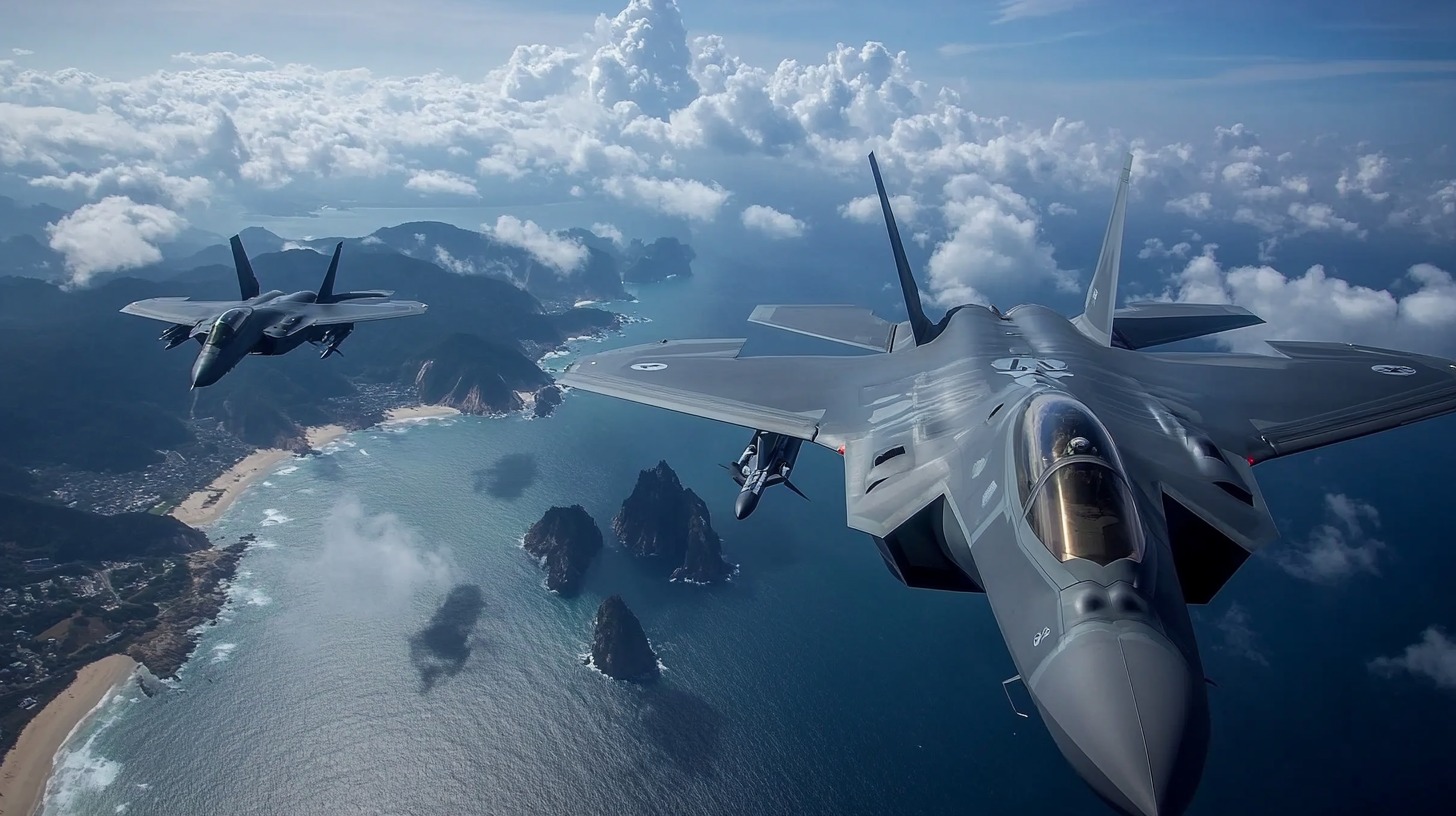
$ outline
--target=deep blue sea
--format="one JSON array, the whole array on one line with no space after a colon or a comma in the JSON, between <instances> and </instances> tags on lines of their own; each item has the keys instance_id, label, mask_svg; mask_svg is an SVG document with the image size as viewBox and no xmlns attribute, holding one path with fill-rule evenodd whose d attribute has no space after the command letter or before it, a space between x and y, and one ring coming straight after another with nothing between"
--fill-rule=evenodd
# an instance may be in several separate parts
<instances>
[{"instance_id":1,"label":"deep blue sea","mask_svg":"<svg viewBox=\"0 0 1456 816\"><path fill-rule=\"evenodd\" d=\"M806 450L795 478L813 500L771 494L748 522L730 517L735 488L717 464L739 453L746 431L578 392L547 420L450 417L352 433L316 457L288 461L240 498L210 531L222 543L256 532L219 623L207 629L176 690L149 699L128 688L63 751L45 814L206 814L1096 814L1106 812L1062 760L1038 720L1015 717L1000 685L1014 671L983 597L907 590L886 573L870 539L845 528L839 460L826 450ZM1398 653L1432 623L1456 632L1450 576L1456 573L1456 539L1448 525L1456 423L1448 419L1261 466L1259 475L1286 537L1299 542L1323 519L1322 496L1343 490L1381 511L1379 570L1330 587L1297 580L1264 555L1251 561L1212 606L1197 612L1212 697L1215 737L1193 814L1452 813L1456 784L1448 764L1456 737L1456 697L1423 679L1374 675L1367 661ZM523 532L550 505L582 504L605 531L640 470L665 458L708 502L738 576L726 587L682 587L645 572L611 545L594 561L579 598L548 594L538 567L518 546ZM648 319L606 342L619 345L680 336L750 336L750 352L834 350L807 339L778 338L742 322L755 302L853 302L890 307L882 282L759 260L747 274L728 253L704 252L696 277L639 289L640 302L619 307ZM623 594L659 650L666 672L659 683L643 687L609 681L581 664L596 604L611 592ZM476 586L485 604L462 649L433 652L421 636L452 587Z\"/></svg>"}]
</instances>

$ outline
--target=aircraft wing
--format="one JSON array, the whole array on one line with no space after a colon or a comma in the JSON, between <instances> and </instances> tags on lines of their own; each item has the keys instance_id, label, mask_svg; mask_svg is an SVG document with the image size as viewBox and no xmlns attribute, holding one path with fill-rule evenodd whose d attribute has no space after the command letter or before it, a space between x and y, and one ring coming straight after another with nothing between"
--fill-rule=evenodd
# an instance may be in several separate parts
<instances>
[{"instance_id":1,"label":"aircraft wing","mask_svg":"<svg viewBox=\"0 0 1456 816\"><path fill-rule=\"evenodd\" d=\"M1134 366L1129 373L1173 410L1203 426L1220 446L1257 461L1316 448L1456 411L1456 364L1440 358L1339 343L1272 341L1268 344L1284 356L1228 354L1142 354L1147 363Z\"/></svg>"},{"instance_id":2,"label":"aircraft wing","mask_svg":"<svg viewBox=\"0 0 1456 816\"><path fill-rule=\"evenodd\" d=\"M428 308L426 304L414 301L403 301L391 300L375 303L351 302L320 304L307 304L303 316L311 326L320 326L388 319L423 314Z\"/></svg>"},{"instance_id":3,"label":"aircraft wing","mask_svg":"<svg viewBox=\"0 0 1456 816\"><path fill-rule=\"evenodd\" d=\"M193 301L184 297L165 297L135 301L119 310L124 313L176 324L191 325L203 320L214 319L228 309L242 305L240 301Z\"/></svg>"},{"instance_id":4,"label":"aircraft wing","mask_svg":"<svg viewBox=\"0 0 1456 816\"><path fill-rule=\"evenodd\" d=\"M739 357L744 338L668 341L613 350L585 357L570 366L558 380L572 387L754 429L770 431L814 442L826 421L850 419L858 407L859 390L880 378L886 356L793 356Z\"/></svg>"}]
</instances>

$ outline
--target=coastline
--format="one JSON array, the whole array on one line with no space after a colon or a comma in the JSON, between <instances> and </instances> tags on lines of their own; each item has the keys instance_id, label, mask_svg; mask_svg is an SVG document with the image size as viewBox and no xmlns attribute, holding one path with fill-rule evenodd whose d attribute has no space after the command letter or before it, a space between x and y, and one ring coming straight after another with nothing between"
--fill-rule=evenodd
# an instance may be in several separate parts
<instances>
[{"instance_id":1,"label":"coastline","mask_svg":"<svg viewBox=\"0 0 1456 816\"><path fill-rule=\"evenodd\" d=\"M215 521L242 492L261 476L272 470L278 464L295 455L294 451L275 448L255 450L215 479L205 488L194 492L169 511L168 515L192 527L201 527ZM316 449L347 433L348 429L338 423L304 429L309 448Z\"/></svg>"},{"instance_id":2,"label":"coastline","mask_svg":"<svg viewBox=\"0 0 1456 816\"><path fill-rule=\"evenodd\" d=\"M180 503L169 511L168 515L192 527L202 527L216 521L238 496L257 480L282 462L297 454L293 451L275 448L256 450L213 480L207 487L190 494ZM418 405L389 409L379 424L384 425L460 414L459 409L438 405ZM329 424L305 429L305 436L309 447L316 450L352 430L338 424Z\"/></svg>"},{"instance_id":3,"label":"coastline","mask_svg":"<svg viewBox=\"0 0 1456 816\"><path fill-rule=\"evenodd\" d=\"M74 733L97 711L113 689L133 675L140 664L127 654L113 654L83 666L72 683L29 723L12 749L5 755L0 774L0 816L32 816L40 810L56 758ZM282 462L298 454L282 449L259 449L250 454L213 480L206 488L194 492L167 514L189 526L201 527L217 520L239 495ZM419 405L389 409L379 425L413 422L461 414L456 408L437 405ZM304 429L309 448L317 450L352 430L341 425L331 424Z\"/></svg>"},{"instance_id":4,"label":"coastline","mask_svg":"<svg viewBox=\"0 0 1456 816\"><path fill-rule=\"evenodd\" d=\"M15 746L6 755L0 770L0 816L31 816L40 808L55 758L68 740L101 706L115 688L133 676L139 664L127 655L113 654L82 667L71 684L27 724Z\"/></svg>"}]
</instances>

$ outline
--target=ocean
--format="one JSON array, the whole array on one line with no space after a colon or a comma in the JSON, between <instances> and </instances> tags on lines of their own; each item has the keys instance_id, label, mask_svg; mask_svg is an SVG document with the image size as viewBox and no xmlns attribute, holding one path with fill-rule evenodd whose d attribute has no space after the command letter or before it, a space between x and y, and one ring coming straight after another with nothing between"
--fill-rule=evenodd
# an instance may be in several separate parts
<instances>
[{"instance_id":1,"label":"ocean","mask_svg":"<svg viewBox=\"0 0 1456 816\"><path fill-rule=\"evenodd\" d=\"M236 501L209 531L219 543L256 533L217 625L208 627L174 689L151 698L124 688L63 752L46 798L45 814L668 814L1107 813L1061 759L1039 721L1015 716L1000 683L1015 672L983 597L907 590L887 574L869 538L846 529L839 458L807 448L794 477L812 501L775 490L747 522L731 518L735 487L721 468L747 441L747 431L578 392L549 419L454 417L402 423L348 434L316 456L287 461ZM1259 474L1288 538L1302 541L1321 520L1321 496L1337 488L1375 503L1384 518L1381 572L1333 587L1297 581L1269 557L1253 558L1223 596L1196 614L1213 693L1214 729L1209 765L1192 814L1446 812L1456 785L1445 772L1456 721L1452 696L1416 679L1378 677L1366 664L1416 641L1428 623L1456 624L1447 594L1426 577L1456 563L1428 519L1431 498L1380 475L1407 467L1411 485L1439 483L1444 469L1412 451L1453 452L1445 421L1349 444L1345 450L1262 465ZM750 351L838 352L808 339L778 338L742 322L755 302L823 302L825 281L773 261L741 274L729 255L707 254L694 278L639 288L640 302L619 307L644 319L605 343L628 344L681 336L750 336ZM612 546L609 522L641 471L661 459L707 501L738 577L714 588L670 584ZM553 596L519 538L549 505L585 506L609 540L575 599ZM666 672L646 687L610 681L582 664L596 605L613 592L624 596L659 651ZM452 590L478 593L483 605L431 629L432 619ZM865 280L828 299L889 308L893 295Z\"/></svg>"}]
</instances>

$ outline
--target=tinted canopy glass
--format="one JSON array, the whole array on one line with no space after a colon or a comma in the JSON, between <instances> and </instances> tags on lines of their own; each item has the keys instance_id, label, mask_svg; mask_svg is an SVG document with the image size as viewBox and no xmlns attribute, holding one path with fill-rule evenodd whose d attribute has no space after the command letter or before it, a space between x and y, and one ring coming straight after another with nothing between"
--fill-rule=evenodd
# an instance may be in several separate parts
<instances>
[{"instance_id":1,"label":"tinted canopy glass","mask_svg":"<svg viewBox=\"0 0 1456 816\"><path fill-rule=\"evenodd\" d=\"M236 333L246 319L251 310L244 308L236 308L225 311L215 322L206 341L208 345L222 345L229 341Z\"/></svg>"},{"instance_id":2,"label":"tinted canopy glass","mask_svg":"<svg viewBox=\"0 0 1456 816\"><path fill-rule=\"evenodd\" d=\"M1141 559L1143 545L1142 530L1117 452L1106 430L1083 404L1061 394L1042 394L1030 401L1023 417L1019 460L1021 494L1031 530L1060 561L1081 557L1104 565L1122 558Z\"/></svg>"}]
</instances>

